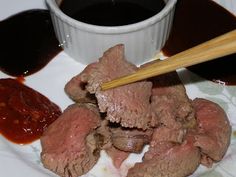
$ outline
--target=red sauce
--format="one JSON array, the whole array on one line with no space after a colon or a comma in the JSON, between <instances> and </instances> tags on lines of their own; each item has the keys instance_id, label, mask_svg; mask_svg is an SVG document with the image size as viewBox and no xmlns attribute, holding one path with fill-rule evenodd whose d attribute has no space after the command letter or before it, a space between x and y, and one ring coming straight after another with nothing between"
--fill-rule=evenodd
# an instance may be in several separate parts
<instances>
[{"instance_id":1,"label":"red sauce","mask_svg":"<svg viewBox=\"0 0 236 177\"><path fill-rule=\"evenodd\" d=\"M185 50L206 41L229 31L236 29L236 17L228 11L211 0L179 0L176 7L175 16L173 24L173 28L169 38L166 44L163 49L163 52L168 56L170 56ZM236 54L228 56L212 61L204 63L188 68L188 69L197 74L209 80L216 82L223 83L229 85L236 85L236 69L234 68L236 65Z\"/></svg>"},{"instance_id":2,"label":"red sauce","mask_svg":"<svg viewBox=\"0 0 236 177\"><path fill-rule=\"evenodd\" d=\"M47 127L61 115L61 110L57 105L53 103L47 98L38 92L25 85L14 79L0 79L0 133L5 137L11 141L15 143L22 144L26 144L38 139L42 134Z\"/></svg>"}]
</instances>

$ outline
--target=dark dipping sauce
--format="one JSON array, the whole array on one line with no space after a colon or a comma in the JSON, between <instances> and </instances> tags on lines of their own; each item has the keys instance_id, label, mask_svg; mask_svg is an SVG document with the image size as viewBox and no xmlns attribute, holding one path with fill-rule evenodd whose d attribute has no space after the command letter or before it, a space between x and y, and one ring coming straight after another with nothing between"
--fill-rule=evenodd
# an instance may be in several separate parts
<instances>
[{"instance_id":1,"label":"dark dipping sauce","mask_svg":"<svg viewBox=\"0 0 236 177\"><path fill-rule=\"evenodd\" d=\"M228 11L219 5L214 2L210 0L179 0L176 7L175 16L173 24L173 28L169 38L166 44L163 49L164 54L170 56L185 50L206 41L225 33L230 31L236 28L236 17ZM236 85L236 53L222 58L193 66L187 68L191 71L206 79L222 84L229 85Z\"/></svg>"},{"instance_id":2,"label":"dark dipping sauce","mask_svg":"<svg viewBox=\"0 0 236 177\"><path fill-rule=\"evenodd\" d=\"M162 0L122 0L89 0L85 1L77 0L63 0L60 6L61 10L66 14L71 17L79 21L90 24L94 25L107 26L119 26L133 24L149 18L153 16L159 12L164 8L165 4L166 3Z\"/></svg>"},{"instance_id":3,"label":"dark dipping sauce","mask_svg":"<svg viewBox=\"0 0 236 177\"><path fill-rule=\"evenodd\" d=\"M0 44L1 52L0 67L1 71L9 75L14 76L26 76L34 73L38 71L48 64L49 61L62 50L59 46L59 42L56 39L50 15L48 10L35 9L33 10L28 10L14 15L0 22L0 36L1 40Z\"/></svg>"},{"instance_id":4,"label":"dark dipping sauce","mask_svg":"<svg viewBox=\"0 0 236 177\"><path fill-rule=\"evenodd\" d=\"M30 143L35 140L39 139L42 134L47 127L61 115L61 111L59 107L44 96L38 92L24 85L16 80L12 79L0 79L0 133L9 140L15 143L21 144L25 144Z\"/></svg>"}]
</instances>

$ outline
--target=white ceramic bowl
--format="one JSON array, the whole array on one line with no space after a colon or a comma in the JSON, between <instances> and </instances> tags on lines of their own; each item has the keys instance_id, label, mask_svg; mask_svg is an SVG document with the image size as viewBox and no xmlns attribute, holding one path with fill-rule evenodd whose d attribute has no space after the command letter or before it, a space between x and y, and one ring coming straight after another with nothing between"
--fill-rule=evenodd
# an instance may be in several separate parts
<instances>
[{"instance_id":1,"label":"white ceramic bowl","mask_svg":"<svg viewBox=\"0 0 236 177\"><path fill-rule=\"evenodd\" d=\"M73 58L79 62L83 64L88 64L95 61L100 57L101 57L104 51L113 46L121 43L125 45L125 51L127 59L133 63L138 65L143 63L151 59L162 48L166 41L168 37L172 24L174 12L175 7L177 0L164 0L166 3L165 7L156 15L143 21L129 25L109 27L92 25L77 21L70 17L66 15L61 11L59 7L61 0L46 0L46 2L50 11L56 35L61 45L66 53Z\"/></svg>"}]
</instances>

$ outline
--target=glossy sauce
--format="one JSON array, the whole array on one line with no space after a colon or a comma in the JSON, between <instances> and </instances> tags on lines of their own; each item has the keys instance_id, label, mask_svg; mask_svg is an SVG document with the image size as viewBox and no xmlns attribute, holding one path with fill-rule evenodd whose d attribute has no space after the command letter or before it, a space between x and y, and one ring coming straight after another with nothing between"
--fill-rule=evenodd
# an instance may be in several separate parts
<instances>
[{"instance_id":1,"label":"glossy sauce","mask_svg":"<svg viewBox=\"0 0 236 177\"><path fill-rule=\"evenodd\" d=\"M0 67L1 71L9 75L16 76L26 76L34 73L38 71L44 67L52 58L62 50L59 46L59 44L55 36L49 12L48 10L35 9L22 12L14 15L0 22L0 36L1 40L0 44L1 52Z\"/></svg>"},{"instance_id":2,"label":"glossy sauce","mask_svg":"<svg viewBox=\"0 0 236 177\"><path fill-rule=\"evenodd\" d=\"M38 139L46 128L61 115L61 111L59 107L44 96L38 92L24 85L18 81L13 79L0 79L0 133L9 140L16 143L21 144L31 143L33 141Z\"/></svg>"},{"instance_id":3,"label":"glossy sauce","mask_svg":"<svg viewBox=\"0 0 236 177\"><path fill-rule=\"evenodd\" d=\"M153 16L159 12L164 8L165 4L163 0L150 0L144 3L144 0L140 0L136 2L127 0L125 1L114 0L102 1L92 1L82 2L78 0L64 0L60 6L61 10L66 14L71 17L79 21L90 24L104 26L116 26L127 25L139 22ZM80 4L85 4L83 5Z\"/></svg>"},{"instance_id":4,"label":"glossy sauce","mask_svg":"<svg viewBox=\"0 0 236 177\"><path fill-rule=\"evenodd\" d=\"M169 39L163 49L163 51L166 55L170 56L192 47L196 45L232 30L236 28L236 17L225 9L220 6L214 2L210 0L179 0L177 4L173 26ZM188 69L204 78L217 82L221 84L232 85L236 85L236 54L235 54L212 61L190 67Z\"/></svg>"}]
</instances>

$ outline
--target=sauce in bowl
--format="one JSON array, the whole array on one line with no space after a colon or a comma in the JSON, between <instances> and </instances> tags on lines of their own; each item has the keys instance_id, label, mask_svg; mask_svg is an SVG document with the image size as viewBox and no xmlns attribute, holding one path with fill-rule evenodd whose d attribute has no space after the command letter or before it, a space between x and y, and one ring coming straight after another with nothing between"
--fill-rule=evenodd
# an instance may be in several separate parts
<instances>
[{"instance_id":1,"label":"sauce in bowl","mask_svg":"<svg viewBox=\"0 0 236 177\"><path fill-rule=\"evenodd\" d=\"M139 22L153 16L162 10L165 6L165 2L162 0L141 0L137 1L127 0L123 1L117 0L103 0L97 1L89 0L85 1L75 0L65 0L61 3L60 7L63 12L69 16L81 22L95 25L104 26L118 26L127 25Z\"/></svg>"}]
</instances>

